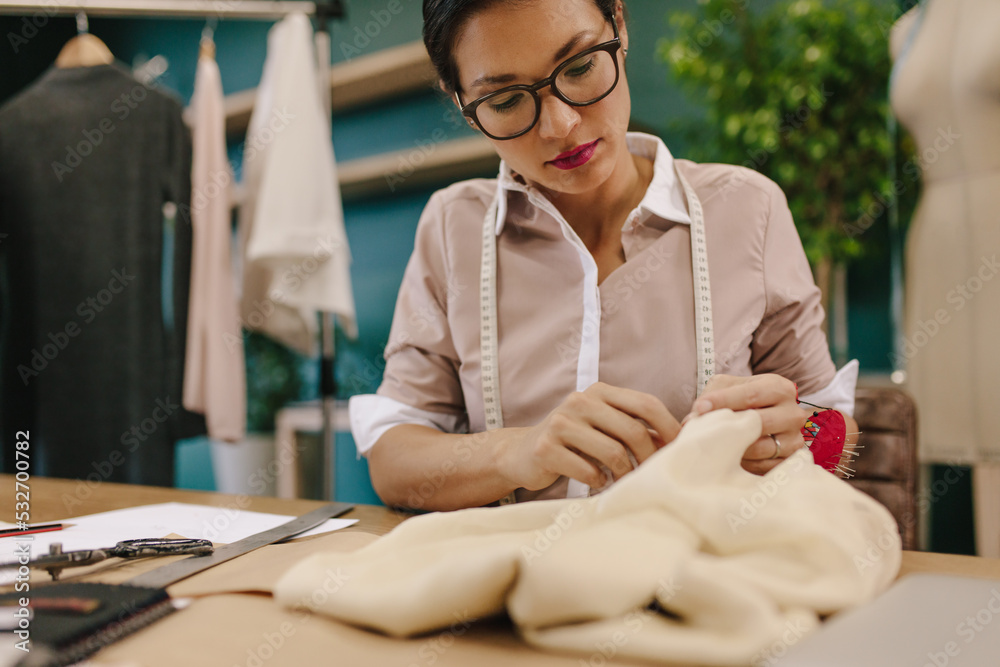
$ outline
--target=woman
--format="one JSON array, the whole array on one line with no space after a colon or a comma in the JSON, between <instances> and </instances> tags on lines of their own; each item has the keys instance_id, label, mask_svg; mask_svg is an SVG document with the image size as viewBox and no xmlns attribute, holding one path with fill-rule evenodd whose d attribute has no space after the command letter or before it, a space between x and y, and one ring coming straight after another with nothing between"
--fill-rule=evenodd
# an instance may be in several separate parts
<instances>
[{"instance_id":1,"label":"woman","mask_svg":"<svg viewBox=\"0 0 1000 667\"><path fill-rule=\"evenodd\" d=\"M499 501L586 495L628 472L678 435L681 417L722 408L758 410L763 422L761 437L745 452L744 468L762 475L804 445L800 431L807 415L797 404L797 391L822 405L847 396L842 409L853 410L854 382L849 372L836 375L822 330L820 300L782 193L770 180L742 168L675 161L658 138L626 132L631 110L625 67L629 40L621 0L424 0L424 41L445 90L471 124L491 141L503 161L498 179L463 181L433 195L419 223L414 253L406 270L385 355L387 364L378 394L351 399L351 420L359 451L369 457L373 487L387 504L427 509L456 509Z\"/></svg>"}]
</instances>

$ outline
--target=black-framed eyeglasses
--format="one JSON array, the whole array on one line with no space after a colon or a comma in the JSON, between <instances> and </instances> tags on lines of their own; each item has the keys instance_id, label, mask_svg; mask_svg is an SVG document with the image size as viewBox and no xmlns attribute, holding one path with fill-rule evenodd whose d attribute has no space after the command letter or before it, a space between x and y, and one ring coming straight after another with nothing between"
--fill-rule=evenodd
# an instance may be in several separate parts
<instances>
[{"instance_id":1,"label":"black-framed eyeglasses","mask_svg":"<svg viewBox=\"0 0 1000 667\"><path fill-rule=\"evenodd\" d=\"M456 98L464 115L489 137L496 140L508 140L524 135L534 127L540 117L541 103L538 91L550 85L556 97L568 105L579 107L591 105L601 100L611 93L617 85L620 75L617 55L621 42L616 24L613 19L614 39L582 51L559 64L550 76L532 85L519 84L506 87L483 96L463 106L457 92Z\"/></svg>"}]
</instances>

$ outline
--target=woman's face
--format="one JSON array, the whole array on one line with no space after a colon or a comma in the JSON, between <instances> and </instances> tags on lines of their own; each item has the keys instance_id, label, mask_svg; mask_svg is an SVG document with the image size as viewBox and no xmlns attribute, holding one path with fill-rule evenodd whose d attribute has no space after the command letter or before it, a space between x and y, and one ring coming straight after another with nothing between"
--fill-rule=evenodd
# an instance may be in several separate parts
<instances>
[{"instance_id":1,"label":"woman's face","mask_svg":"<svg viewBox=\"0 0 1000 667\"><path fill-rule=\"evenodd\" d=\"M464 105L489 93L514 84L533 84L548 77L557 65L585 49L613 39L613 29L592 0L532 0L515 4L497 3L471 16L458 33L452 50L458 70L461 100ZM570 106L554 96L549 87L540 90L541 112L538 122L528 133L516 138L502 141L490 139L498 153L513 170L528 180L554 193L577 194L592 191L606 182L621 160L628 159L625 137L630 115L630 101L621 49L615 54L619 61L620 79L611 94L595 104L583 107ZM618 23L623 49L628 43L625 25Z\"/></svg>"}]
</instances>

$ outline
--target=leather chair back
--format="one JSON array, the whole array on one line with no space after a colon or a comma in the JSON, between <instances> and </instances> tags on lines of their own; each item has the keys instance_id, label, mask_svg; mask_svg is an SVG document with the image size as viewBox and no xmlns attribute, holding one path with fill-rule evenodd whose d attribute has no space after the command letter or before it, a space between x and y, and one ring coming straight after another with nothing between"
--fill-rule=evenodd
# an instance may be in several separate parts
<instances>
[{"instance_id":1,"label":"leather chair back","mask_svg":"<svg viewBox=\"0 0 1000 667\"><path fill-rule=\"evenodd\" d=\"M917 511L918 467L917 458L917 422L916 407L912 398L902 390L894 388L859 388L856 392L855 418L861 432L857 442L863 447L851 466L857 472L848 482L873 497L887 507L897 520L904 549L918 550L918 529L919 519Z\"/></svg>"}]
</instances>

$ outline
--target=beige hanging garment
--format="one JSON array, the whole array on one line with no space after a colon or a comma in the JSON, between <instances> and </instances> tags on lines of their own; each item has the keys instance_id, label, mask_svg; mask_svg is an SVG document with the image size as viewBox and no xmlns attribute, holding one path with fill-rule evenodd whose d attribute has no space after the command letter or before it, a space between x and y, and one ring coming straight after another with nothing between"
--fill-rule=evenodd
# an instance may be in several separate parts
<instances>
[{"instance_id":1,"label":"beige hanging garment","mask_svg":"<svg viewBox=\"0 0 1000 667\"><path fill-rule=\"evenodd\" d=\"M220 72L214 57L214 47L206 40L202 44L196 75L191 111L192 135L192 191L190 221L193 227L192 267L183 398L184 408L205 414L209 438L233 442L243 439L246 422L246 388L244 346L239 318L232 261L231 188L233 177L226 154L223 94Z\"/></svg>"}]
</instances>

